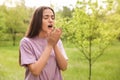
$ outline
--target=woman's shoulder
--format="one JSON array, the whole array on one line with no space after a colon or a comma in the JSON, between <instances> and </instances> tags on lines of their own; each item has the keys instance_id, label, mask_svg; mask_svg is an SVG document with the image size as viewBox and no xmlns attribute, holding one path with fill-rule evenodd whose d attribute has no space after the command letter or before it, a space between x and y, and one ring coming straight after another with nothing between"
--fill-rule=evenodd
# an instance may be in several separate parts
<instances>
[{"instance_id":1,"label":"woman's shoulder","mask_svg":"<svg viewBox=\"0 0 120 80\"><path fill-rule=\"evenodd\" d=\"M27 37L23 37L20 41L20 44L30 43L31 41L31 39Z\"/></svg>"},{"instance_id":2,"label":"woman's shoulder","mask_svg":"<svg viewBox=\"0 0 120 80\"><path fill-rule=\"evenodd\" d=\"M27 37L23 37L20 42L22 44L33 44L37 42L37 38L35 37L31 38Z\"/></svg>"},{"instance_id":3,"label":"woman's shoulder","mask_svg":"<svg viewBox=\"0 0 120 80\"><path fill-rule=\"evenodd\" d=\"M27 37L23 37L20 42L25 42L30 40L31 39Z\"/></svg>"}]
</instances>

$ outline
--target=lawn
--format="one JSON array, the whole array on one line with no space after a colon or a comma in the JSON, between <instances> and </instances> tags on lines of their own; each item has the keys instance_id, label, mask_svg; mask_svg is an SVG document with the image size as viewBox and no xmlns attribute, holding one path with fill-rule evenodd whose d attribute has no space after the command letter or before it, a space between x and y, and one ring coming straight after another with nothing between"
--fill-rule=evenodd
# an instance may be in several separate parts
<instances>
[{"instance_id":1,"label":"lawn","mask_svg":"<svg viewBox=\"0 0 120 80\"><path fill-rule=\"evenodd\" d=\"M7 47L4 46L2 47L0 47L0 80L24 80L24 75L23 77L24 73L24 69L19 66L18 61L18 47L9 46L11 47L5 46Z\"/></svg>"},{"instance_id":2,"label":"lawn","mask_svg":"<svg viewBox=\"0 0 120 80\"><path fill-rule=\"evenodd\" d=\"M103 55L99 58L98 59L93 65L92 70L92 80L120 80L120 75L119 77L120 73L120 42L116 41L112 43L112 45L107 48ZM75 49L71 48L73 49L69 48L66 48L66 51L69 58L69 63L67 71L63 72L64 80L88 80L88 63L81 53L76 49L74 48Z\"/></svg>"},{"instance_id":3,"label":"lawn","mask_svg":"<svg viewBox=\"0 0 120 80\"><path fill-rule=\"evenodd\" d=\"M120 75L119 77L120 71L120 42L116 41L111 45L113 46L108 47L108 48L102 56L95 62L92 68L92 80L120 80ZM20 67L18 63L18 46L12 46L6 45L8 46L2 45L0 45L0 80L24 80L24 68ZM68 69L62 73L64 80L88 80L88 62L84 59L82 55L76 48L72 47L70 47L71 45L65 44L65 49L69 58L68 65Z\"/></svg>"}]
</instances>

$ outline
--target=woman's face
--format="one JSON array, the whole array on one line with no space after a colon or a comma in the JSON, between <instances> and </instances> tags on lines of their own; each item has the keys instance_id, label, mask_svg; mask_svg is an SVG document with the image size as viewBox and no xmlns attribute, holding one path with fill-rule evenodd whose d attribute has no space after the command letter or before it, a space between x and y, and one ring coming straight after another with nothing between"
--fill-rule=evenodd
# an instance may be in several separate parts
<instances>
[{"instance_id":1,"label":"woman's face","mask_svg":"<svg viewBox=\"0 0 120 80\"><path fill-rule=\"evenodd\" d=\"M46 33L50 33L53 29L54 25L54 21L55 17L54 12L53 14L52 10L48 9L45 9L43 12L42 26L42 31Z\"/></svg>"}]
</instances>

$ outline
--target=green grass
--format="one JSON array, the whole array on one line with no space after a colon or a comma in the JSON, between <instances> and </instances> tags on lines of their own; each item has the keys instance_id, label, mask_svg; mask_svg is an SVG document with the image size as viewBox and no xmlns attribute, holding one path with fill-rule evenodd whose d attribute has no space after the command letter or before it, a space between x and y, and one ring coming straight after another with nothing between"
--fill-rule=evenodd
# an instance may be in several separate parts
<instances>
[{"instance_id":1,"label":"green grass","mask_svg":"<svg viewBox=\"0 0 120 80\"><path fill-rule=\"evenodd\" d=\"M24 80L24 69L19 66L18 61L18 47L7 46L5 47L6 46L2 47L1 45L0 50L0 80Z\"/></svg>"},{"instance_id":2,"label":"green grass","mask_svg":"<svg viewBox=\"0 0 120 80\"><path fill-rule=\"evenodd\" d=\"M120 75L119 77L120 71L120 42L117 42L117 41L113 43L105 52L93 65L92 70L92 80L120 80ZM18 63L18 56L19 58L18 50L18 46L15 46L15 47L7 45L6 47L3 42L1 46L0 44L0 80L24 80L24 68L20 67ZM68 69L62 73L64 80L88 80L88 63L84 58L83 60L83 55L75 48L71 45L69 47L69 45L65 43L65 49L69 58L68 65Z\"/></svg>"},{"instance_id":3,"label":"green grass","mask_svg":"<svg viewBox=\"0 0 120 80\"><path fill-rule=\"evenodd\" d=\"M120 73L120 42L116 41L114 42L113 42L112 46L109 46L101 57L97 59L97 61L93 64L92 69L92 80L120 80L120 75L119 77ZM63 72L64 80L88 80L88 64L87 60L83 58L83 56L77 49L73 48L66 48L66 51L69 58L69 62L67 71Z\"/></svg>"}]
</instances>

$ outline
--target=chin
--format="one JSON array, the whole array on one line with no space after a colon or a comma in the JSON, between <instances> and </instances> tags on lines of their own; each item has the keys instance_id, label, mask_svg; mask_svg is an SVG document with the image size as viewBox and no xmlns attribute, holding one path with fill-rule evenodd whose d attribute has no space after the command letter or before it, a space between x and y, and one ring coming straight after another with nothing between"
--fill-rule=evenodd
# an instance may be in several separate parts
<instances>
[{"instance_id":1,"label":"chin","mask_svg":"<svg viewBox=\"0 0 120 80\"><path fill-rule=\"evenodd\" d=\"M53 30L48 30L47 33L51 33L52 31Z\"/></svg>"}]
</instances>

